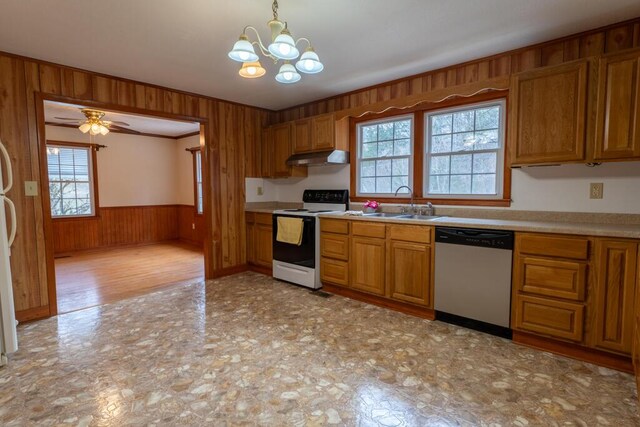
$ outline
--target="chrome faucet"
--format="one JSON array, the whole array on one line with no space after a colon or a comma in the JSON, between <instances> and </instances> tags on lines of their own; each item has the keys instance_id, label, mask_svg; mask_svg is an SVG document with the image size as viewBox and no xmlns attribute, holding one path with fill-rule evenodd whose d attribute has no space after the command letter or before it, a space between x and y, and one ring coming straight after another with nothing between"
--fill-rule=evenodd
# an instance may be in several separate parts
<instances>
[{"instance_id":1,"label":"chrome faucet","mask_svg":"<svg viewBox=\"0 0 640 427\"><path fill-rule=\"evenodd\" d=\"M405 185L402 186L398 187L395 192L395 194L396 198L398 193L401 189L405 188L409 190L411 198L410 205L410 212L415 215L416 210L414 204L414 194L411 188ZM402 213L406 213L407 211L406 207L402 207L401 210Z\"/></svg>"}]
</instances>

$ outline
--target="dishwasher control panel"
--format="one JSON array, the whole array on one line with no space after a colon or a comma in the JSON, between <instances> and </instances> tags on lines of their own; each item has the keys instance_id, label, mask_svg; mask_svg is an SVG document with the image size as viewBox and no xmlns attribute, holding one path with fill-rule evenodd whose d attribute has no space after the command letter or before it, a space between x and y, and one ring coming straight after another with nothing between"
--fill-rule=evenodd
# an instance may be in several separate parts
<instances>
[{"instance_id":1,"label":"dishwasher control panel","mask_svg":"<svg viewBox=\"0 0 640 427\"><path fill-rule=\"evenodd\" d=\"M501 249L512 250L514 245L514 235L513 231L477 229L465 228L442 227L436 227L435 242L445 243Z\"/></svg>"}]
</instances>

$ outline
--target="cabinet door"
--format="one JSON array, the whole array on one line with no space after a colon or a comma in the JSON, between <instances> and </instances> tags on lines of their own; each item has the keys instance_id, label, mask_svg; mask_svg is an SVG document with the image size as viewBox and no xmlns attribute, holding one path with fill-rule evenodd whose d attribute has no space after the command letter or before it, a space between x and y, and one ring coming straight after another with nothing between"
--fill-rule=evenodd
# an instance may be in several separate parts
<instances>
[{"instance_id":1,"label":"cabinet door","mask_svg":"<svg viewBox=\"0 0 640 427\"><path fill-rule=\"evenodd\" d=\"M640 158L640 49L633 52L604 57L600 61L600 70L599 74L596 143L594 158L598 160L616 159L620 160L636 158Z\"/></svg>"},{"instance_id":2,"label":"cabinet door","mask_svg":"<svg viewBox=\"0 0 640 427\"><path fill-rule=\"evenodd\" d=\"M538 69L517 74L512 79L511 95L513 100L509 127L511 134L510 141L512 153L512 165L527 164L536 164L578 161L584 159L587 134L586 125L588 98L587 69L589 63L585 60L552 67Z\"/></svg>"},{"instance_id":3,"label":"cabinet door","mask_svg":"<svg viewBox=\"0 0 640 427\"><path fill-rule=\"evenodd\" d=\"M389 247L390 253L389 275L390 285L390 296L395 299L425 306L430 307L431 303L431 246L424 244L414 243L392 240Z\"/></svg>"},{"instance_id":4,"label":"cabinet door","mask_svg":"<svg viewBox=\"0 0 640 427\"><path fill-rule=\"evenodd\" d=\"M291 147L291 128L289 123L278 125L272 127L273 136L274 174L275 177L286 177L290 176L290 168L286 163L287 159L291 156L292 152Z\"/></svg>"},{"instance_id":5,"label":"cabinet door","mask_svg":"<svg viewBox=\"0 0 640 427\"><path fill-rule=\"evenodd\" d=\"M293 127L294 153L298 153L307 152L312 150L312 143L311 128L312 126L311 119L302 119L294 122Z\"/></svg>"},{"instance_id":6,"label":"cabinet door","mask_svg":"<svg viewBox=\"0 0 640 427\"><path fill-rule=\"evenodd\" d=\"M385 295L385 239L357 237L352 237L351 242L350 267L351 271L351 287L355 289L379 295Z\"/></svg>"},{"instance_id":7,"label":"cabinet door","mask_svg":"<svg viewBox=\"0 0 640 427\"><path fill-rule=\"evenodd\" d=\"M633 339L634 317L634 301L636 281L636 268L638 244L634 242L598 239L596 243L596 275L595 310L594 346L627 354L631 353Z\"/></svg>"},{"instance_id":8,"label":"cabinet door","mask_svg":"<svg viewBox=\"0 0 640 427\"><path fill-rule=\"evenodd\" d=\"M329 150L335 148L335 131L334 114L328 114L327 115L317 116L312 119L312 132L313 150Z\"/></svg>"},{"instance_id":9,"label":"cabinet door","mask_svg":"<svg viewBox=\"0 0 640 427\"><path fill-rule=\"evenodd\" d=\"M261 177L266 178L273 177L273 137L271 128L267 128L262 130L261 151Z\"/></svg>"},{"instance_id":10,"label":"cabinet door","mask_svg":"<svg viewBox=\"0 0 640 427\"><path fill-rule=\"evenodd\" d=\"M248 264L256 264L255 252L256 254L255 247L255 225L252 219L249 223L249 219L246 224L246 258Z\"/></svg>"},{"instance_id":11,"label":"cabinet door","mask_svg":"<svg viewBox=\"0 0 640 427\"><path fill-rule=\"evenodd\" d=\"M272 237L272 226L261 224L255 224L255 264L270 268L272 267L273 254Z\"/></svg>"}]
</instances>

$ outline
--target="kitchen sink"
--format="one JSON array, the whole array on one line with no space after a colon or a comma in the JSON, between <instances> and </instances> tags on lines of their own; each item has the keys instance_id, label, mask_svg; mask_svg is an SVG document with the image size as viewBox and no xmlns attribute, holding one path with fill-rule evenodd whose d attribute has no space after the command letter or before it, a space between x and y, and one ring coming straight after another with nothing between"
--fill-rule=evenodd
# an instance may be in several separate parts
<instances>
[{"instance_id":1,"label":"kitchen sink","mask_svg":"<svg viewBox=\"0 0 640 427\"><path fill-rule=\"evenodd\" d=\"M412 216L413 215L408 214L398 213L387 213L383 212L381 213L367 213L363 214L363 216L372 217L376 217L395 218L408 218Z\"/></svg>"},{"instance_id":2,"label":"kitchen sink","mask_svg":"<svg viewBox=\"0 0 640 427\"><path fill-rule=\"evenodd\" d=\"M387 213L381 212L383 213L366 213L362 216L373 217L391 218L400 219L409 219L426 220L430 220L442 217L441 215L421 215L417 214L397 213Z\"/></svg>"}]
</instances>

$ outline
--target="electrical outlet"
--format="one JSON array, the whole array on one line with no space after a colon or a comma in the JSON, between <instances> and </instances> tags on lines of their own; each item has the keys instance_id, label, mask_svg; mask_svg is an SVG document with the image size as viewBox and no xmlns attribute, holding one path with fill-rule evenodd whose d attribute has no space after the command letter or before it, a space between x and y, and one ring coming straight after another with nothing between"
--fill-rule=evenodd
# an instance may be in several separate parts
<instances>
[{"instance_id":1,"label":"electrical outlet","mask_svg":"<svg viewBox=\"0 0 640 427\"><path fill-rule=\"evenodd\" d=\"M262 186L258 186L257 189L257 194L258 196L262 196L263 194L263 188Z\"/></svg>"},{"instance_id":2,"label":"electrical outlet","mask_svg":"<svg viewBox=\"0 0 640 427\"><path fill-rule=\"evenodd\" d=\"M590 186L590 199L603 199L603 183L591 183Z\"/></svg>"},{"instance_id":3,"label":"electrical outlet","mask_svg":"<svg viewBox=\"0 0 640 427\"><path fill-rule=\"evenodd\" d=\"M34 197L38 195L37 181L25 181L24 185L25 187L25 196L29 196Z\"/></svg>"}]
</instances>

